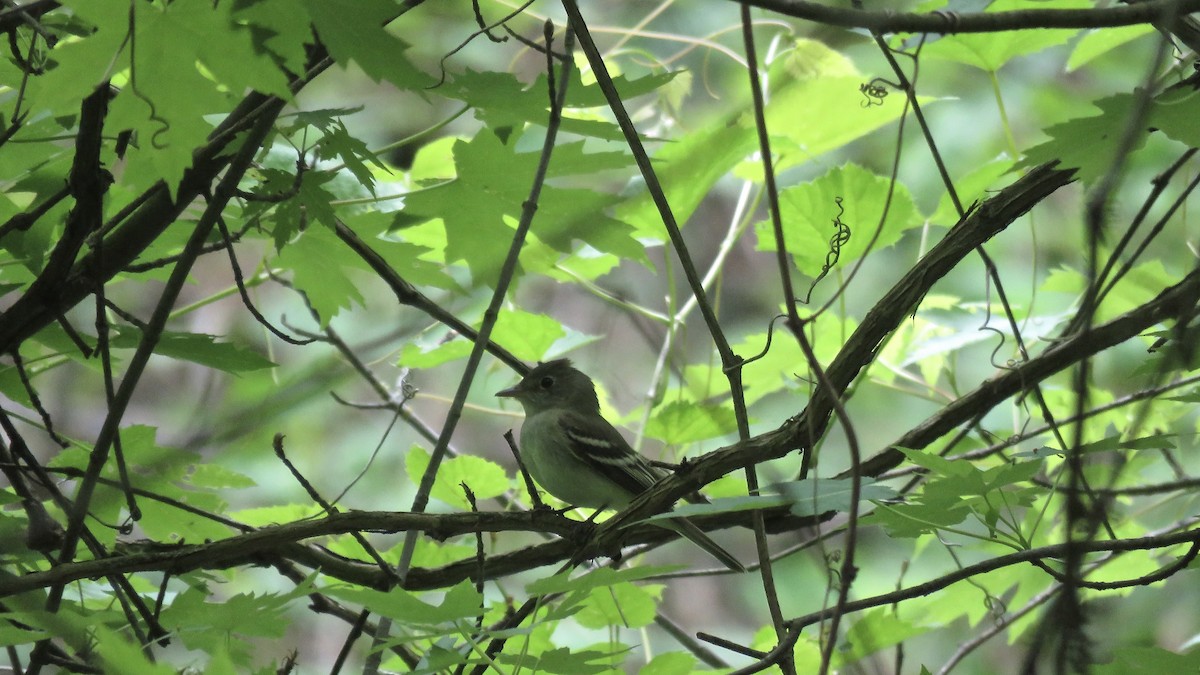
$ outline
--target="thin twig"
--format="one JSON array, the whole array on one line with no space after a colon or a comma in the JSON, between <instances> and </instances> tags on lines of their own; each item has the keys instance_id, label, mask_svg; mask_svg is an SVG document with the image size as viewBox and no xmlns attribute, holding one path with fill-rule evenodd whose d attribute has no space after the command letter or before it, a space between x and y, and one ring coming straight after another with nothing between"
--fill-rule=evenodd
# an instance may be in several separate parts
<instances>
[{"instance_id":1,"label":"thin twig","mask_svg":"<svg viewBox=\"0 0 1200 675\"><path fill-rule=\"evenodd\" d=\"M448 411L445 423L420 481L411 508L413 512L421 512L426 507L440 464L446 453L486 346L490 343L490 337L515 272L519 255L531 226L548 169L561 121L562 109L572 64L570 58L562 64L557 94L558 98L551 107L544 143L527 200L523 204L522 213L498 277L493 295L485 312L453 401ZM398 573L402 580L406 578L419 533L414 531L406 534L398 567ZM569 28L566 37L566 50L569 54L573 52L574 34Z\"/></svg>"},{"instance_id":2,"label":"thin twig","mask_svg":"<svg viewBox=\"0 0 1200 675\"><path fill-rule=\"evenodd\" d=\"M293 477L301 486L313 501L317 503L327 515L333 515L341 512L338 508L324 499L312 484L295 466L287 457L284 447L284 434L277 433L273 438L272 447L276 456L284 465ZM365 538L361 531L350 531L351 535L384 574L385 578L394 575L391 567Z\"/></svg>"},{"instance_id":3,"label":"thin twig","mask_svg":"<svg viewBox=\"0 0 1200 675\"><path fill-rule=\"evenodd\" d=\"M787 251L783 243L783 228L778 191L775 179L772 155L765 115L765 101L760 80L750 7L744 4L740 7L740 19L756 129L772 226L776 236L777 260L780 272L788 327L799 340L803 341L803 325L797 313L796 300L791 281ZM756 512L754 518L754 534L760 574L769 612L778 642L785 638L786 631L783 626L783 619L762 512ZM749 495L759 494L759 484L756 467L750 464L745 470ZM794 660L789 655L779 663L784 674L795 672ZM742 434L741 418L739 413L739 438L749 438L748 426ZM733 363L726 360L722 351L723 363L727 371ZM744 367L746 361L739 358L737 364L738 368ZM738 409L737 400L742 398L735 392L735 413ZM735 387L735 381L731 373L730 386ZM739 369L736 384L741 384ZM744 414L744 398L741 409Z\"/></svg>"},{"instance_id":4,"label":"thin twig","mask_svg":"<svg viewBox=\"0 0 1200 675\"><path fill-rule=\"evenodd\" d=\"M231 197L234 189L258 148L257 143L264 139L272 126L275 114L282 108L283 102L279 101L271 113L262 116L233 160L227 173L214 192L214 198L208 205L185 248L191 255L180 260L167 283L139 344L129 362L126 372L95 442L84 477L77 492L59 562L67 562L73 559L77 543L96 483L96 479L107 460L109 450L129 402L151 356L180 291L187 279L191 264L214 224L217 215ZM47 607L48 611L54 611L61 599L62 587L58 586L51 594Z\"/></svg>"}]
</instances>

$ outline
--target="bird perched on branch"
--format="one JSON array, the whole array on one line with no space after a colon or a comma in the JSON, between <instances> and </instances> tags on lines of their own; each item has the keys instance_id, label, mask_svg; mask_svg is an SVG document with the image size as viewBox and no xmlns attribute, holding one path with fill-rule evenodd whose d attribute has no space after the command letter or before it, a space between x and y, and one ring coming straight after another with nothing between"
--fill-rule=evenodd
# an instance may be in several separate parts
<instances>
[{"instance_id":1,"label":"bird perched on branch","mask_svg":"<svg viewBox=\"0 0 1200 675\"><path fill-rule=\"evenodd\" d=\"M527 413L520 432L520 454L532 478L553 496L572 505L598 509L621 509L667 474L634 451L617 430L602 416L593 382L565 358L540 364L516 385L496 393L498 397L515 398ZM741 563L687 519L677 518L655 523L673 530L695 543L733 571L746 571Z\"/></svg>"}]
</instances>

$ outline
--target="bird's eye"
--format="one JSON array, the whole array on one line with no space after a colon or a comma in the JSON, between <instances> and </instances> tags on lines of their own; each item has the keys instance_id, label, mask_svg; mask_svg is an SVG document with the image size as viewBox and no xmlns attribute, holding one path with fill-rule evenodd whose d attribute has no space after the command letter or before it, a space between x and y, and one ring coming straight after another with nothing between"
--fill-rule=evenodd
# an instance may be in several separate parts
<instances>
[{"instance_id":1,"label":"bird's eye","mask_svg":"<svg viewBox=\"0 0 1200 675\"><path fill-rule=\"evenodd\" d=\"M547 389L551 388L555 384L555 379L551 376L546 376L541 379L540 383L541 389Z\"/></svg>"}]
</instances>

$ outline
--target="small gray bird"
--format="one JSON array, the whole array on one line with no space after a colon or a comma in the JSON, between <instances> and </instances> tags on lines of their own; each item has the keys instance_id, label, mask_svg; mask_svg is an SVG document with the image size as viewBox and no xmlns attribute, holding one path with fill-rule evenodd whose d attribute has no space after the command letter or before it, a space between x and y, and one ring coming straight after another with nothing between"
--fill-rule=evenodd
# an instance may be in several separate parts
<instances>
[{"instance_id":1,"label":"small gray bird","mask_svg":"<svg viewBox=\"0 0 1200 675\"><path fill-rule=\"evenodd\" d=\"M520 432L521 456L532 478L553 496L572 505L598 509L621 509L668 473L654 466L633 450L617 430L602 416L593 382L565 358L540 364L516 385L496 393L498 397L515 398L527 413ZM655 523L673 530L697 544L730 569L741 572L746 570L743 565L690 521L680 518Z\"/></svg>"}]
</instances>

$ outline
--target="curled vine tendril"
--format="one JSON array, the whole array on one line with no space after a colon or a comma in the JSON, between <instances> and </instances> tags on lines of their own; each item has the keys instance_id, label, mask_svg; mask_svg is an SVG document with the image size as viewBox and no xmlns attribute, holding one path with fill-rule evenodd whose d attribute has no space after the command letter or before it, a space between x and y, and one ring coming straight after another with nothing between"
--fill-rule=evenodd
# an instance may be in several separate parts
<instances>
[{"instance_id":1,"label":"curled vine tendril","mask_svg":"<svg viewBox=\"0 0 1200 675\"><path fill-rule=\"evenodd\" d=\"M482 27L470 35L462 42L443 56L439 62L440 76L439 81L425 88L431 90L441 87L446 81L447 77L446 62L452 57L481 35L487 35L488 39L497 40L491 33L491 29L504 25L510 20L522 13L527 8L533 4L533 0L528 0L501 19L489 25L483 25L483 20L481 15L477 13L477 21Z\"/></svg>"},{"instance_id":2,"label":"curled vine tendril","mask_svg":"<svg viewBox=\"0 0 1200 675\"><path fill-rule=\"evenodd\" d=\"M835 233L830 239L828 252L820 273L811 283L803 303L808 305L812 293L818 283L826 276L829 271L838 261L841 248L851 239L851 228L840 219L846 213L843 204L843 197L835 197L835 203L840 211L833 220L833 224L836 229Z\"/></svg>"},{"instance_id":3,"label":"curled vine tendril","mask_svg":"<svg viewBox=\"0 0 1200 675\"><path fill-rule=\"evenodd\" d=\"M886 97L889 93L889 88L899 89L900 86L885 79L877 77L868 82L864 83L859 87L864 96L864 100L861 104L863 108L869 108L875 106L882 106Z\"/></svg>"},{"instance_id":4,"label":"curled vine tendril","mask_svg":"<svg viewBox=\"0 0 1200 675\"><path fill-rule=\"evenodd\" d=\"M733 368L739 368L762 358L767 354L770 349L776 322L781 319L787 318L787 314L778 314L770 321L764 347L759 353L755 355L742 360L730 368L723 369L727 372Z\"/></svg>"},{"instance_id":5,"label":"curled vine tendril","mask_svg":"<svg viewBox=\"0 0 1200 675\"><path fill-rule=\"evenodd\" d=\"M165 150L170 144L160 140L162 136L169 131L171 125L169 121L158 114L157 108L152 100L140 91L137 84L136 49L136 25L134 4L131 2L129 10L128 37L130 49L130 66L129 83L132 93L149 106L150 110L149 119L159 124L159 128L152 134L150 141L153 148L159 150Z\"/></svg>"}]
</instances>

